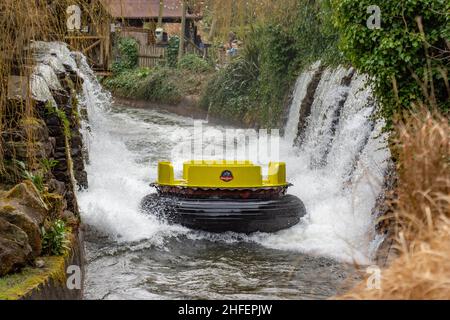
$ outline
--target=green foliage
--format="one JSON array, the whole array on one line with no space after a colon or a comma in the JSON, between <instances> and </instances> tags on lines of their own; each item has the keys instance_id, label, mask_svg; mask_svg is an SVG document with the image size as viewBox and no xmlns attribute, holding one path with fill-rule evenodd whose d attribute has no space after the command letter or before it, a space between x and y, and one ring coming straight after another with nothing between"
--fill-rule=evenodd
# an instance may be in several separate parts
<instances>
[{"instance_id":1,"label":"green foliage","mask_svg":"<svg viewBox=\"0 0 450 320\"><path fill-rule=\"evenodd\" d=\"M142 79L148 77L150 75L151 71L149 68L141 68L137 70L137 77Z\"/></svg>"},{"instance_id":2,"label":"green foliage","mask_svg":"<svg viewBox=\"0 0 450 320\"><path fill-rule=\"evenodd\" d=\"M64 135L69 139L70 139L72 134L70 122L65 112L61 109L56 106L53 103L49 102L45 105L47 115L56 114L61 121L63 125L64 131Z\"/></svg>"},{"instance_id":3,"label":"green foliage","mask_svg":"<svg viewBox=\"0 0 450 320\"><path fill-rule=\"evenodd\" d=\"M177 66L179 50L180 42L179 37L175 36L169 39L169 41L167 49L167 65L174 68Z\"/></svg>"},{"instance_id":4,"label":"green foliage","mask_svg":"<svg viewBox=\"0 0 450 320\"><path fill-rule=\"evenodd\" d=\"M69 251L69 245L70 243L67 237L70 232L66 226L65 222L61 220L56 220L51 223L49 227L47 228L42 227L41 234L42 232L42 245L43 253L47 255L58 256L63 256L68 249Z\"/></svg>"},{"instance_id":5,"label":"green foliage","mask_svg":"<svg viewBox=\"0 0 450 320\"><path fill-rule=\"evenodd\" d=\"M26 170L25 169L23 176L24 179L29 180L30 180L39 191L42 192L44 191L44 184L45 186L43 174L39 172L35 173L32 173Z\"/></svg>"},{"instance_id":6,"label":"green foliage","mask_svg":"<svg viewBox=\"0 0 450 320\"><path fill-rule=\"evenodd\" d=\"M293 24L291 33L294 38L294 45L296 53L296 63L301 69L320 59L324 65L333 66L347 63L338 47L339 38L339 34L333 23L333 10L330 0L314 1L304 0L300 0L298 8L297 17Z\"/></svg>"},{"instance_id":7,"label":"green foliage","mask_svg":"<svg viewBox=\"0 0 450 320\"><path fill-rule=\"evenodd\" d=\"M45 172L49 172L58 165L59 161L51 159L42 159L41 162L42 167Z\"/></svg>"},{"instance_id":8,"label":"green foliage","mask_svg":"<svg viewBox=\"0 0 450 320\"><path fill-rule=\"evenodd\" d=\"M209 63L195 54L185 54L178 62L178 68L198 73L204 73L209 71L212 69Z\"/></svg>"},{"instance_id":9,"label":"green foliage","mask_svg":"<svg viewBox=\"0 0 450 320\"><path fill-rule=\"evenodd\" d=\"M43 192L45 187L44 176L43 172L41 171L32 172L28 170L24 162L17 160L13 160L13 162L16 168L18 168L21 176L24 179L31 181L37 189L41 192Z\"/></svg>"},{"instance_id":10,"label":"green foliage","mask_svg":"<svg viewBox=\"0 0 450 320\"><path fill-rule=\"evenodd\" d=\"M115 74L119 73L136 68L138 64L139 50L137 41L134 38L127 37L119 39L118 46L119 56L117 61L113 64L112 69Z\"/></svg>"},{"instance_id":11,"label":"green foliage","mask_svg":"<svg viewBox=\"0 0 450 320\"><path fill-rule=\"evenodd\" d=\"M212 115L220 115L234 121L242 121L243 117L249 114L252 107L250 103L250 96L252 88L257 80L258 72L256 65L249 62L245 59L241 58L237 58L231 62L227 68L219 71L208 84L204 94L201 99L200 105L205 109L208 109Z\"/></svg>"},{"instance_id":12,"label":"green foliage","mask_svg":"<svg viewBox=\"0 0 450 320\"><path fill-rule=\"evenodd\" d=\"M424 103L435 107L440 106L443 112L448 112L449 104L448 72L450 65L450 54L446 42L450 37L450 2L446 0L383 0L375 2L381 8L382 28L371 30L365 25L370 15L367 11L368 6L373 5L373 1L367 0L337 0L333 2L336 13L336 24L342 34L340 47L355 67L372 77L376 96L382 105L381 114L391 126L393 115L405 108ZM421 23L418 23L417 17L421 17Z\"/></svg>"},{"instance_id":13,"label":"green foliage","mask_svg":"<svg viewBox=\"0 0 450 320\"><path fill-rule=\"evenodd\" d=\"M149 70L148 68L125 71L113 77L106 79L104 82L105 87L122 97L127 98L132 98L146 100L153 102L168 103L177 103L181 98L181 94L178 89L175 81L180 79L171 78L171 70L165 67L157 67Z\"/></svg>"},{"instance_id":14,"label":"green foliage","mask_svg":"<svg viewBox=\"0 0 450 320\"><path fill-rule=\"evenodd\" d=\"M202 107L210 110L212 114L227 115L233 119L243 121L247 124L264 126L268 128L280 127L283 113L283 109L287 102L296 78L303 68L320 58L324 64L333 65L344 62L337 48L338 35L332 27L331 12L331 7L328 0L316 2L303 0L298 0L296 18L293 23L284 22L282 17L276 17L263 25L252 26L244 40L245 45L239 58L233 61L222 71L218 73L207 87L201 101Z\"/></svg>"},{"instance_id":15,"label":"green foliage","mask_svg":"<svg viewBox=\"0 0 450 320\"><path fill-rule=\"evenodd\" d=\"M136 96L148 101L168 103L175 103L181 101L181 94L178 89L176 84L170 76L170 72L167 68L161 67L153 69L151 73L138 84L136 91Z\"/></svg>"}]
</instances>

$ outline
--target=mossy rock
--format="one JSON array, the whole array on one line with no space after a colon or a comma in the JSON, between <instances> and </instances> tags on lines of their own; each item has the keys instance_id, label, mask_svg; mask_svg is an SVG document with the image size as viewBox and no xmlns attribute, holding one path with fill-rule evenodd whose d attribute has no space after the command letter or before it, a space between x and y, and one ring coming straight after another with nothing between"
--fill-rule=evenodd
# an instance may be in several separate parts
<instances>
[{"instance_id":1,"label":"mossy rock","mask_svg":"<svg viewBox=\"0 0 450 320\"><path fill-rule=\"evenodd\" d=\"M0 206L0 218L14 225L19 228L26 233L27 237L27 243L31 246L32 250L31 258L36 258L41 254L42 248L42 242L41 238L40 225L19 208L21 207L16 208L10 205Z\"/></svg>"},{"instance_id":2,"label":"mossy rock","mask_svg":"<svg viewBox=\"0 0 450 320\"><path fill-rule=\"evenodd\" d=\"M44 200L48 207L52 217L55 218L60 218L62 214L67 207L67 203L65 199L62 195L55 193L45 193L43 196Z\"/></svg>"},{"instance_id":3,"label":"mossy rock","mask_svg":"<svg viewBox=\"0 0 450 320\"><path fill-rule=\"evenodd\" d=\"M28 237L25 232L15 225L0 217L0 277L11 272L19 270L28 263L32 250L28 242Z\"/></svg>"},{"instance_id":4,"label":"mossy rock","mask_svg":"<svg viewBox=\"0 0 450 320\"><path fill-rule=\"evenodd\" d=\"M25 298L34 290L38 290L43 285L47 284L52 280L58 282L62 285L64 284L66 278L65 271L65 256L59 257L43 257L44 267L42 268L38 268L26 267L19 273L6 276L0 279L0 300L17 300Z\"/></svg>"},{"instance_id":5,"label":"mossy rock","mask_svg":"<svg viewBox=\"0 0 450 320\"><path fill-rule=\"evenodd\" d=\"M31 117L25 117L27 118L22 118L19 124L19 125L22 130L22 135L26 136L28 131L33 136L34 136L37 141L47 141L49 137L49 133L46 125L44 121L43 120Z\"/></svg>"},{"instance_id":6,"label":"mossy rock","mask_svg":"<svg viewBox=\"0 0 450 320\"><path fill-rule=\"evenodd\" d=\"M49 209L41 197L39 192L32 182L27 180L17 185L13 188L4 194L0 202L9 205L16 207L19 205L25 208L27 212L37 223L41 224L44 220L48 213Z\"/></svg>"},{"instance_id":7,"label":"mossy rock","mask_svg":"<svg viewBox=\"0 0 450 320\"><path fill-rule=\"evenodd\" d=\"M16 271L41 254L42 250L41 228L49 213L48 207L44 202L35 186L29 180L17 185L7 192L2 194L0 201L0 216L3 230L0 234L0 274L5 274Z\"/></svg>"}]
</instances>

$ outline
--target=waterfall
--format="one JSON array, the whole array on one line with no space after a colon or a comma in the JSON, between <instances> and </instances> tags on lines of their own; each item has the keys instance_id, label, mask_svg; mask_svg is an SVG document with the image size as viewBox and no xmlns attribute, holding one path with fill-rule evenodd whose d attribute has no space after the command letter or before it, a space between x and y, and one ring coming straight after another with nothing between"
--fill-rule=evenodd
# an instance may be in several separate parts
<instances>
[{"instance_id":1,"label":"waterfall","mask_svg":"<svg viewBox=\"0 0 450 320\"><path fill-rule=\"evenodd\" d=\"M335 128L336 123L340 121L340 114L343 103L346 99L349 91L349 87L342 84L343 79L347 76L349 71L341 67L335 70L326 69L317 88L311 108L311 114L304 134L301 138L302 146L302 150L309 154L312 167L322 166L325 158L334 138Z\"/></svg>"},{"instance_id":2,"label":"waterfall","mask_svg":"<svg viewBox=\"0 0 450 320\"><path fill-rule=\"evenodd\" d=\"M385 136L382 131L384 125L382 121L375 122L374 117L376 106L371 90L367 84L367 78L362 75L352 75L353 71L342 68L325 70L316 91L310 114L306 120L307 125L300 140L301 144L297 151L286 153L290 180L295 186L290 190L305 202L308 214L303 224L275 235L261 236L258 240L267 246L279 249L297 250L330 256L349 262L370 263L380 239L375 235L375 218L372 214L377 199L381 192L390 155ZM298 100L292 104L290 112L295 117L298 113ZM289 119L289 125L293 127L303 119ZM292 146L292 136L286 136L286 144ZM308 77L301 74L299 82ZM305 84L297 83L298 88Z\"/></svg>"},{"instance_id":3,"label":"waterfall","mask_svg":"<svg viewBox=\"0 0 450 320\"><path fill-rule=\"evenodd\" d=\"M285 140L289 142L294 146L294 142L298 135L299 131L299 125L300 113L303 101L304 101L307 95L309 87L320 67L320 62L315 62L307 71L302 73L299 77L296 82L292 103L290 108L287 122L285 128Z\"/></svg>"}]
</instances>

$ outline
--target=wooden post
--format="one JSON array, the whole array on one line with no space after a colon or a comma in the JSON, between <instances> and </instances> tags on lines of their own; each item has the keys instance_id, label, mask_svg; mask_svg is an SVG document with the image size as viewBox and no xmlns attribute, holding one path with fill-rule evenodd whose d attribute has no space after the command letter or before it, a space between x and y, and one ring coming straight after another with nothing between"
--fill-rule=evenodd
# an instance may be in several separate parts
<instances>
[{"instance_id":1,"label":"wooden post","mask_svg":"<svg viewBox=\"0 0 450 320\"><path fill-rule=\"evenodd\" d=\"M212 22L210 31L208 37L208 41L211 42L214 40L215 32L216 34L217 18L215 14L212 21Z\"/></svg>"},{"instance_id":2,"label":"wooden post","mask_svg":"<svg viewBox=\"0 0 450 320\"><path fill-rule=\"evenodd\" d=\"M179 48L179 59L181 59L183 57L185 49L185 42L186 16L187 8L186 4L186 0L182 0L182 13L181 32Z\"/></svg>"},{"instance_id":3,"label":"wooden post","mask_svg":"<svg viewBox=\"0 0 450 320\"><path fill-rule=\"evenodd\" d=\"M158 23L158 27L161 28L162 28L163 24L164 5L164 0L160 0L159 10Z\"/></svg>"},{"instance_id":4,"label":"wooden post","mask_svg":"<svg viewBox=\"0 0 450 320\"><path fill-rule=\"evenodd\" d=\"M112 20L108 19L106 19L105 26L105 31L104 50L104 60L103 67L106 71L110 69L110 61L112 49L111 42L111 26Z\"/></svg>"}]
</instances>

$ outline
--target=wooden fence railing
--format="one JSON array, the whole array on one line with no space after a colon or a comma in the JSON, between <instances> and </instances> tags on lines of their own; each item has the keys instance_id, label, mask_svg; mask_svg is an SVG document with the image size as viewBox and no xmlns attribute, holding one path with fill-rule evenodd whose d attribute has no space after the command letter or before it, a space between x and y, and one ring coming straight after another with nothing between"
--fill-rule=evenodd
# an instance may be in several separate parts
<instances>
[{"instance_id":1,"label":"wooden fence railing","mask_svg":"<svg viewBox=\"0 0 450 320\"><path fill-rule=\"evenodd\" d=\"M139 48L139 67L147 67L149 68L154 67L161 63L165 60L166 56L166 48L153 45L141 45Z\"/></svg>"},{"instance_id":2,"label":"wooden fence railing","mask_svg":"<svg viewBox=\"0 0 450 320\"><path fill-rule=\"evenodd\" d=\"M167 49L168 48L154 45L139 45L139 67L145 67L152 68L165 61ZM208 55L208 47L201 49L195 45L193 41L187 39L185 50L186 53L191 53L196 54L201 57L206 58Z\"/></svg>"}]
</instances>

